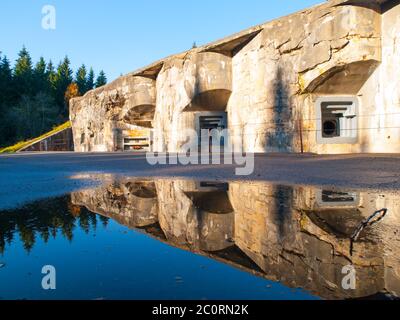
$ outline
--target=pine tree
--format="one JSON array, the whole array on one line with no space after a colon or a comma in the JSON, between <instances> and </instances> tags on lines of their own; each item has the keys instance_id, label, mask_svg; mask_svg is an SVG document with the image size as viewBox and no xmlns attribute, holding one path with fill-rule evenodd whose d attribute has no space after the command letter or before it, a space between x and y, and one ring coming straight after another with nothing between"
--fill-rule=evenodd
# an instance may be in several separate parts
<instances>
[{"instance_id":1,"label":"pine tree","mask_svg":"<svg viewBox=\"0 0 400 320\"><path fill-rule=\"evenodd\" d=\"M60 112L64 121L67 117L68 113L68 107L65 103L65 93L68 87L73 81L73 77L72 76L73 72L70 67L70 61L67 55L59 65L57 69L55 85L56 93L56 103L60 108Z\"/></svg>"},{"instance_id":2,"label":"pine tree","mask_svg":"<svg viewBox=\"0 0 400 320\"><path fill-rule=\"evenodd\" d=\"M40 57L39 61L37 62L35 66L34 73L43 76L41 75L45 75L46 71L46 63L43 57Z\"/></svg>"},{"instance_id":3,"label":"pine tree","mask_svg":"<svg viewBox=\"0 0 400 320\"><path fill-rule=\"evenodd\" d=\"M103 70L101 70L97 78L95 86L97 87L95 88L98 88L106 84L107 84L107 79L105 74Z\"/></svg>"},{"instance_id":4,"label":"pine tree","mask_svg":"<svg viewBox=\"0 0 400 320\"><path fill-rule=\"evenodd\" d=\"M47 79L49 83L50 89L52 93L53 98L55 99L56 97L56 88L57 76L55 71L54 66L51 60L47 63L46 72Z\"/></svg>"},{"instance_id":5,"label":"pine tree","mask_svg":"<svg viewBox=\"0 0 400 320\"><path fill-rule=\"evenodd\" d=\"M87 73L86 66L83 64L77 71L75 79L75 81L78 87L80 96L81 95L83 95L87 92L86 89L86 85Z\"/></svg>"},{"instance_id":6,"label":"pine tree","mask_svg":"<svg viewBox=\"0 0 400 320\"><path fill-rule=\"evenodd\" d=\"M33 71L33 76L35 92L49 92L50 88L48 79L46 71L46 63L43 57L41 57L35 66L35 67Z\"/></svg>"},{"instance_id":7,"label":"pine tree","mask_svg":"<svg viewBox=\"0 0 400 320\"><path fill-rule=\"evenodd\" d=\"M31 74L32 72L32 61L30 55L25 46L23 46L18 55L18 57L14 70L14 76L21 76L25 74Z\"/></svg>"},{"instance_id":8,"label":"pine tree","mask_svg":"<svg viewBox=\"0 0 400 320\"><path fill-rule=\"evenodd\" d=\"M0 82L1 86L0 91L0 110L2 110L1 107L10 102L11 98L12 76L12 70L9 61L5 55L2 59L0 55Z\"/></svg>"},{"instance_id":9,"label":"pine tree","mask_svg":"<svg viewBox=\"0 0 400 320\"><path fill-rule=\"evenodd\" d=\"M12 74L10 63L6 56L3 57L2 58L0 54L0 79L2 80L2 84L6 82L3 81L11 80Z\"/></svg>"},{"instance_id":10,"label":"pine tree","mask_svg":"<svg viewBox=\"0 0 400 320\"><path fill-rule=\"evenodd\" d=\"M70 67L70 61L67 55L62 62L59 65L57 69L57 72L58 80L64 81L64 82L69 84L73 81L73 77L72 76L73 72L71 68Z\"/></svg>"},{"instance_id":11,"label":"pine tree","mask_svg":"<svg viewBox=\"0 0 400 320\"><path fill-rule=\"evenodd\" d=\"M91 90L93 89L95 84L94 85L94 81L95 77L94 72L92 68L90 68L89 74L88 74L86 82L86 92Z\"/></svg>"},{"instance_id":12,"label":"pine tree","mask_svg":"<svg viewBox=\"0 0 400 320\"><path fill-rule=\"evenodd\" d=\"M29 53L24 46L19 53L16 62L13 72L14 88L15 94L18 96L27 95L31 95L34 89L32 87L33 82L33 78L32 61Z\"/></svg>"},{"instance_id":13,"label":"pine tree","mask_svg":"<svg viewBox=\"0 0 400 320\"><path fill-rule=\"evenodd\" d=\"M13 130L10 127L12 122L7 121L9 109L9 105L12 99L12 72L9 61L6 56L2 58L0 53L0 114L0 146L4 146L9 141L9 136L13 134Z\"/></svg>"}]
</instances>

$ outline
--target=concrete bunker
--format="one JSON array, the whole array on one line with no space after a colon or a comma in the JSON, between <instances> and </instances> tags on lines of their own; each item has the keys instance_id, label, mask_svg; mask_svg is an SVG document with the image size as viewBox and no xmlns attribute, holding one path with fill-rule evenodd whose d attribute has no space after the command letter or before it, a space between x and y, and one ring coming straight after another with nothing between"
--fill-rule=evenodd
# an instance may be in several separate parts
<instances>
[{"instance_id":1,"label":"concrete bunker","mask_svg":"<svg viewBox=\"0 0 400 320\"><path fill-rule=\"evenodd\" d=\"M314 102L314 117L312 126L315 128L315 146L317 153L336 153L344 148L351 150L357 150L363 142L369 132L369 110L371 102L370 91L365 89L374 78L374 73L379 65L378 60L369 60L353 62L343 66L335 66L319 76L308 86L307 90L312 90L311 94ZM304 126L308 125L306 120Z\"/></svg>"},{"instance_id":2,"label":"concrete bunker","mask_svg":"<svg viewBox=\"0 0 400 320\"><path fill-rule=\"evenodd\" d=\"M213 112L225 112L232 90L232 71L231 58L219 53L211 52L202 52L193 54L191 58L185 61L184 70L186 80L184 84L185 90L190 102L183 110L185 112L202 112L206 111Z\"/></svg>"},{"instance_id":3,"label":"concrete bunker","mask_svg":"<svg viewBox=\"0 0 400 320\"><path fill-rule=\"evenodd\" d=\"M223 136L223 130L227 129L228 124L227 117L227 105L232 92L232 74L231 57L215 52L202 52L194 55L193 58L187 61L186 65L185 73L190 73L192 76L185 83L185 90L191 102L184 108L183 112L195 112L195 129L199 138L199 146L204 145L208 145L209 151L213 151L213 147L219 147L225 145L225 139Z\"/></svg>"},{"instance_id":4,"label":"concrete bunker","mask_svg":"<svg viewBox=\"0 0 400 320\"><path fill-rule=\"evenodd\" d=\"M397 152L399 145L399 95L398 76L399 44L398 37L400 25L398 0L388 1L365 1L331 0L323 4L283 18L262 24L213 43L165 58L124 77L79 99L74 99L71 105L71 119L73 126L75 151L131 151L182 152L188 144L187 131L195 132L212 147L211 134L201 137L201 129L217 132L229 127L233 146L242 146L245 152L308 152L322 154L373 152ZM153 131L154 142L149 141L148 135ZM226 142L220 136L219 146ZM349 100L336 101L338 96Z\"/></svg>"},{"instance_id":5,"label":"concrete bunker","mask_svg":"<svg viewBox=\"0 0 400 320\"><path fill-rule=\"evenodd\" d=\"M133 79L133 91L129 98L127 103L122 110L122 121L128 124L135 125L142 127L151 128L153 127L153 123L156 104L156 83L153 79L144 77L135 76Z\"/></svg>"},{"instance_id":6,"label":"concrete bunker","mask_svg":"<svg viewBox=\"0 0 400 320\"><path fill-rule=\"evenodd\" d=\"M124 130L117 131L115 135L116 137L115 143L124 151L149 151L151 147L151 128L152 130L156 106L156 83L154 79L140 76L135 76L133 79L133 91L123 109L121 114L122 122L129 127ZM122 137L117 136L122 134Z\"/></svg>"}]
</instances>

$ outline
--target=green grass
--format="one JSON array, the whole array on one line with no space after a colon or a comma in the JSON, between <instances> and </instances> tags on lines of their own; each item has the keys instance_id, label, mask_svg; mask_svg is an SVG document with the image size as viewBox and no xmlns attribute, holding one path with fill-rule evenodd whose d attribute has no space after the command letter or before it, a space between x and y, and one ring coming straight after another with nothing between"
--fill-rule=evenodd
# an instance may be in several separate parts
<instances>
[{"instance_id":1,"label":"green grass","mask_svg":"<svg viewBox=\"0 0 400 320\"><path fill-rule=\"evenodd\" d=\"M50 131L36 138L26 141L22 141L15 144L15 145L0 149L0 153L15 153L23 149L32 144L50 136L66 129L71 127L71 125L70 121L67 121L67 122L59 126L55 127Z\"/></svg>"}]
</instances>

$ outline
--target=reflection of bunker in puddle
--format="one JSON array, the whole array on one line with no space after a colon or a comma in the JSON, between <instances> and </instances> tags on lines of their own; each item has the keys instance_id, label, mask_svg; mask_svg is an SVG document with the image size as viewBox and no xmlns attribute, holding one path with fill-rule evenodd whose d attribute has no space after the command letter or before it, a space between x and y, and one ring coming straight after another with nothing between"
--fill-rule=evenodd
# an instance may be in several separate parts
<instances>
[{"instance_id":1,"label":"reflection of bunker in puddle","mask_svg":"<svg viewBox=\"0 0 400 320\"><path fill-rule=\"evenodd\" d=\"M371 212L363 212L360 202L360 194L356 192L349 192L326 190L316 190L315 195L315 202L312 208L307 208L303 210L314 224L326 232L333 235L339 239L351 239L354 232ZM371 239L373 235L373 230L365 229L362 233L359 239L359 241L367 240L369 238Z\"/></svg>"},{"instance_id":2,"label":"reflection of bunker in puddle","mask_svg":"<svg viewBox=\"0 0 400 320\"><path fill-rule=\"evenodd\" d=\"M137 228L157 239L173 246L207 256L268 279L281 282L290 287L300 287L327 299L355 298L373 296L378 293L389 293L396 297L400 294L400 256L396 247L399 243L396 233L399 222L397 216L400 206L400 199L397 194L384 197L366 192L343 192L324 190L312 187L275 186L262 182L240 182L222 183L159 179L154 181L127 179L98 188L73 194L73 199L76 204L84 205L92 211L105 215L133 228ZM361 221L381 206L387 206L393 214L388 222L384 221L377 226L367 229L355 246L354 257L349 254L350 236ZM343 266L354 265L358 284L356 290L345 290L341 287Z\"/></svg>"},{"instance_id":3,"label":"reflection of bunker in puddle","mask_svg":"<svg viewBox=\"0 0 400 320\"><path fill-rule=\"evenodd\" d=\"M172 184L179 197L169 199L165 198L162 206L160 206L160 219L169 240L182 245L189 245L192 249L196 249L208 252L213 252L220 251L233 246L234 218L234 212L228 196L228 184L224 183L220 184L216 183L180 181ZM175 206L184 208L184 210L175 214L168 209L176 210ZM158 183L158 189L161 193L165 186L164 184ZM183 222L177 224L170 218Z\"/></svg>"},{"instance_id":4,"label":"reflection of bunker in puddle","mask_svg":"<svg viewBox=\"0 0 400 320\"><path fill-rule=\"evenodd\" d=\"M355 230L364 219L362 212L358 209L359 203L359 196L357 193L345 192L340 192L328 190L317 190L314 210L306 211L308 217L310 218L312 222L326 232L334 235L339 238L343 238L350 239Z\"/></svg>"},{"instance_id":5,"label":"reflection of bunker in puddle","mask_svg":"<svg viewBox=\"0 0 400 320\"><path fill-rule=\"evenodd\" d=\"M148 181L131 181L124 183L114 182L96 189L90 189L79 192L72 193L72 200L74 204L84 206L91 211L98 213L111 218L129 227L139 228L154 224L158 222L158 208L156 188L154 182Z\"/></svg>"},{"instance_id":6,"label":"reflection of bunker in puddle","mask_svg":"<svg viewBox=\"0 0 400 320\"><path fill-rule=\"evenodd\" d=\"M317 211L313 211L307 212L307 215L315 225L319 227L326 232L334 235L339 238L343 238L350 239L354 231L357 227L363 221L363 217L360 211L356 209L335 209L325 209Z\"/></svg>"},{"instance_id":7,"label":"reflection of bunker in puddle","mask_svg":"<svg viewBox=\"0 0 400 320\"><path fill-rule=\"evenodd\" d=\"M125 186L129 191L129 193L139 198L148 199L153 199L157 197L156 189L154 183L152 182L137 182L131 183L133 182L128 182Z\"/></svg>"},{"instance_id":8,"label":"reflection of bunker in puddle","mask_svg":"<svg viewBox=\"0 0 400 320\"><path fill-rule=\"evenodd\" d=\"M228 188L228 184L213 184L204 182L196 186L196 190L186 191L185 194L192 202L195 209L193 220L197 226L199 238L199 249L211 252L224 250L234 245L232 241L233 235L234 212L227 193Z\"/></svg>"},{"instance_id":9,"label":"reflection of bunker in puddle","mask_svg":"<svg viewBox=\"0 0 400 320\"><path fill-rule=\"evenodd\" d=\"M228 214L234 211L230 202L227 192L223 191L215 191L211 192L185 192L188 198L192 201L195 208L201 212L215 214Z\"/></svg>"}]
</instances>

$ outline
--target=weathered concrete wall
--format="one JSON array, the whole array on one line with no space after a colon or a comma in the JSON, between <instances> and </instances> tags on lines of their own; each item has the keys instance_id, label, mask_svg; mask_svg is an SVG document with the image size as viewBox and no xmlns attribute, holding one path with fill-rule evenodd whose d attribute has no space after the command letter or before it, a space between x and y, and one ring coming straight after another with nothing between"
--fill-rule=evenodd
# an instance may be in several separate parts
<instances>
[{"instance_id":1,"label":"weathered concrete wall","mask_svg":"<svg viewBox=\"0 0 400 320\"><path fill-rule=\"evenodd\" d=\"M393 153L400 151L399 136L400 132L399 125L399 91L398 78L399 66L396 62L399 57L399 45L397 40L400 28L398 21L400 6L397 5L390 9L384 9L381 13L380 22L381 30L380 34L375 34L374 37L379 36L379 44L382 56L378 65L370 64L369 71L366 64L365 67L370 75L359 90L350 91L348 94L357 95L360 105L359 112L360 112L358 124L359 128L359 143L350 145L319 145L309 150L313 152L324 153L372 152ZM340 94L340 92L333 91L332 94ZM357 70L358 75L363 71Z\"/></svg>"},{"instance_id":2,"label":"weathered concrete wall","mask_svg":"<svg viewBox=\"0 0 400 320\"><path fill-rule=\"evenodd\" d=\"M297 152L301 151L317 153L382 152L400 152L399 104L400 95L398 71L400 22L399 17L400 5L397 0L385 1L361 1L331 0L323 4L250 29L208 45L166 58L120 79L112 85L90 93L80 99L72 100L71 117L73 121L76 150L113 151L113 128L127 124L154 128L154 151L180 152L189 139L184 129L196 129L196 114L203 112L226 112L233 145L242 144L245 152ZM358 132L356 142L320 143L317 139L319 117L316 108L316 102L320 97L355 97L359 104L359 112L356 117L358 126L347 130Z\"/></svg>"},{"instance_id":3,"label":"weathered concrete wall","mask_svg":"<svg viewBox=\"0 0 400 320\"><path fill-rule=\"evenodd\" d=\"M360 91L359 95L362 102L363 117L361 120L362 134L359 148L354 150L357 152L400 152L400 131L399 127L400 121L400 64L397 62L400 61L400 5L392 7L385 7L382 16L382 62L375 71L371 77Z\"/></svg>"},{"instance_id":4,"label":"weathered concrete wall","mask_svg":"<svg viewBox=\"0 0 400 320\"><path fill-rule=\"evenodd\" d=\"M128 103L126 103L122 109L122 121L127 124L131 124L139 126L144 127L152 128L156 104L156 84L154 80L150 78L140 77L132 77L133 82L132 89L133 91L129 97Z\"/></svg>"},{"instance_id":5,"label":"weathered concrete wall","mask_svg":"<svg viewBox=\"0 0 400 320\"><path fill-rule=\"evenodd\" d=\"M188 142L188 138L184 129L196 130L195 117L195 112L204 111L224 111L230 95L232 86L231 79L231 58L221 54L212 52L207 52L197 53L193 52L179 57L175 57L164 63L163 67L157 77L157 105L154 123L154 151L160 151L179 152L184 144Z\"/></svg>"},{"instance_id":6,"label":"weathered concrete wall","mask_svg":"<svg viewBox=\"0 0 400 320\"><path fill-rule=\"evenodd\" d=\"M152 119L154 115L155 103L155 81L149 78L133 76L124 76L110 84L95 90L88 92L84 97L72 99L70 103L70 115L73 131L75 151L111 152L121 150L121 146L117 136L117 130L131 130L147 128L152 126Z\"/></svg>"},{"instance_id":7,"label":"weathered concrete wall","mask_svg":"<svg viewBox=\"0 0 400 320\"><path fill-rule=\"evenodd\" d=\"M233 93L228 105L230 126L234 131L235 138L243 140L246 151L266 152L273 151L283 151L296 152L300 151L300 134L299 121L303 121L304 147L305 151L326 153L348 151L349 145L341 145L339 150L330 145L320 146L316 144L316 126L315 99L321 95L340 95L357 94L359 89L368 78L375 65L381 60L380 45L380 14L372 9L359 6L322 6L263 25L263 31L237 54L233 57Z\"/></svg>"}]
</instances>

